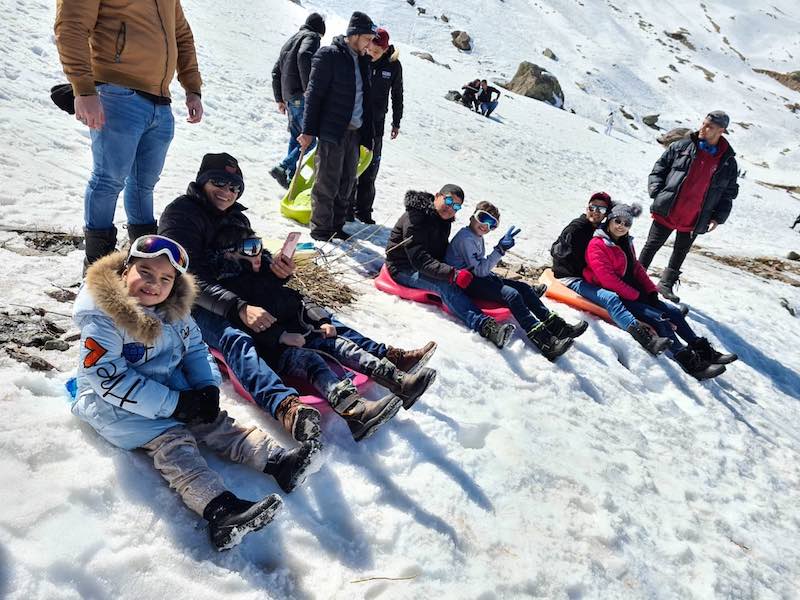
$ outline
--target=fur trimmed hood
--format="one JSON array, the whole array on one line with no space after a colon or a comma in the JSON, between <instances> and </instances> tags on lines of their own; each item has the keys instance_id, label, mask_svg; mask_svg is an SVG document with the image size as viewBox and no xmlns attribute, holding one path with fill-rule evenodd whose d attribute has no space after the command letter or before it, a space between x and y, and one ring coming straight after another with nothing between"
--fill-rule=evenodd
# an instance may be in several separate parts
<instances>
[{"instance_id":1,"label":"fur trimmed hood","mask_svg":"<svg viewBox=\"0 0 800 600\"><path fill-rule=\"evenodd\" d=\"M155 313L143 307L133 298L128 295L126 287L121 278L127 256L126 252L115 252L93 263L86 273L85 285L97 307L109 315L115 324L136 340L146 344L152 344L161 334L161 320L171 323L187 318L190 314L197 292L197 287L193 276L188 273L176 277L173 289L168 298L156 308Z\"/></svg>"},{"instance_id":2,"label":"fur trimmed hood","mask_svg":"<svg viewBox=\"0 0 800 600\"><path fill-rule=\"evenodd\" d=\"M406 210L415 210L433 216L438 215L435 209L434 204L435 196L427 192L408 190L405 195L404 199L404 203Z\"/></svg>"}]
</instances>

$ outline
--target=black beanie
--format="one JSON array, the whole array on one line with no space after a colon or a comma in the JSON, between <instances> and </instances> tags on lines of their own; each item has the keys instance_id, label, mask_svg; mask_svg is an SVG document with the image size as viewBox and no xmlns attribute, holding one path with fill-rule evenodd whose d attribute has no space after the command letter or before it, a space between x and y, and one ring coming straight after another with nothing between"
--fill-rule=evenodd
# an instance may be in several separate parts
<instances>
[{"instance_id":1,"label":"black beanie","mask_svg":"<svg viewBox=\"0 0 800 600\"><path fill-rule=\"evenodd\" d=\"M362 12L357 11L352 14L346 33L347 36L367 34L375 34L377 28L369 16Z\"/></svg>"},{"instance_id":2,"label":"black beanie","mask_svg":"<svg viewBox=\"0 0 800 600\"><path fill-rule=\"evenodd\" d=\"M305 23L306 26L313 31L320 34L321 36L325 36L326 28L325 23L323 17L318 13L314 12L309 15L306 20Z\"/></svg>"},{"instance_id":3,"label":"black beanie","mask_svg":"<svg viewBox=\"0 0 800 600\"><path fill-rule=\"evenodd\" d=\"M244 193L244 186L243 175L236 159L227 153L219 153L217 154L206 154L203 158L198 172L196 178L196 183L200 188L211 179L223 179L241 187L240 188L239 198Z\"/></svg>"}]
</instances>

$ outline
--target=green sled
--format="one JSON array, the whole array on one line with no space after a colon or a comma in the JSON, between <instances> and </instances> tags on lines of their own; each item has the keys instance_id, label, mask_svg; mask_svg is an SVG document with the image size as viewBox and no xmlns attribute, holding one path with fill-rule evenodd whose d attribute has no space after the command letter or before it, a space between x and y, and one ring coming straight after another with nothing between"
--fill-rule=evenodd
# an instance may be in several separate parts
<instances>
[{"instance_id":1,"label":"green sled","mask_svg":"<svg viewBox=\"0 0 800 600\"><path fill-rule=\"evenodd\" d=\"M281 214L303 224L308 224L311 216L311 191L315 178L314 162L315 148L304 157L302 166L297 171L286 194L281 201ZM359 161L357 168L357 176L361 175L367 168L371 162L373 153L365 147L361 145ZM309 173L304 176L304 171Z\"/></svg>"}]
</instances>

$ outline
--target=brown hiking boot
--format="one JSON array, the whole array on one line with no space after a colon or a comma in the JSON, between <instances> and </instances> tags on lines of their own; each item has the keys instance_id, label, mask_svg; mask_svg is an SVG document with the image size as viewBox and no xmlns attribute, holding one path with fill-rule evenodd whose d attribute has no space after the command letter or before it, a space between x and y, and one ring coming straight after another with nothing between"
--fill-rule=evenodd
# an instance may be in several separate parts
<instances>
[{"instance_id":1,"label":"brown hiking boot","mask_svg":"<svg viewBox=\"0 0 800 600\"><path fill-rule=\"evenodd\" d=\"M407 372L413 371L415 367L422 366L428 361L435 351L437 347L436 343L431 341L421 348L413 350L405 350L395 347L389 346L387 350L386 359L396 366L400 371Z\"/></svg>"},{"instance_id":2,"label":"brown hiking boot","mask_svg":"<svg viewBox=\"0 0 800 600\"><path fill-rule=\"evenodd\" d=\"M313 440L319 440L320 434L320 414L317 409L302 403L297 396L289 396L282 401L278 406L275 412L275 417L282 425L287 432L296 440L301 443Z\"/></svg>"}]
</instances>

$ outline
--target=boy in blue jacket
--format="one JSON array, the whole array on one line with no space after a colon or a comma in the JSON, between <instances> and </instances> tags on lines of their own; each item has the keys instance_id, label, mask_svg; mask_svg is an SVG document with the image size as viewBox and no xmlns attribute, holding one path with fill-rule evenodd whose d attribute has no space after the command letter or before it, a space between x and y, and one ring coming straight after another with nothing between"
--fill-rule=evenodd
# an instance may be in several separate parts
<instances>
[{"instance_id":1,"label":"boy in blue jacket","mask_svg":"<svg viewBox=\"0 0 800 600\"><path fill-rule=\"evenodd\" d=\"M551 361L565 352L572 344L574 338L582 334L589 325L584 321L574 326L569 325L559 316L545 307L534 288L524 282L501 278L493 272L503 255L515 245L515 236L521 231L513 225L499 241L491 253L486 256L483 236L499 226L500 214L499 209L489 202L481 201L477 205L468 225L459 230L450 242L445 257L445 262L458 269L468 269L475 275L466 290L467 296L494 301L507 305L531 342L539 348L544 356Z\"/></svg>"},{"instance_id":2,"label":"boy in blue jacket","mask_svg":"<svg viewBox=\"0 0 800 600\"><path fill-rule=\"evenodd\" d=\"M259 529L271 521L283 502L274 493L258 502L243 501L227 490L221 477L210 469L197 448L200 441L220 454L273 476L284 491L289 492L303 479L318 449L313 443L287 452L265 433L253 427L242 427L219 408L219 374L190 312L197 290L192 276L187 273L188 257L182 246L163 236L149 235L135 239L128 255L120 251L98 260L88 269L84 285L75 301L73 316L82 333L76 397L70 410L93 427L104 438L122 449L142 448L153 460L156 467L189 507L208 521L211 541L221 551L238 544L246 533Z\"/></svg>"}]
</instances>

